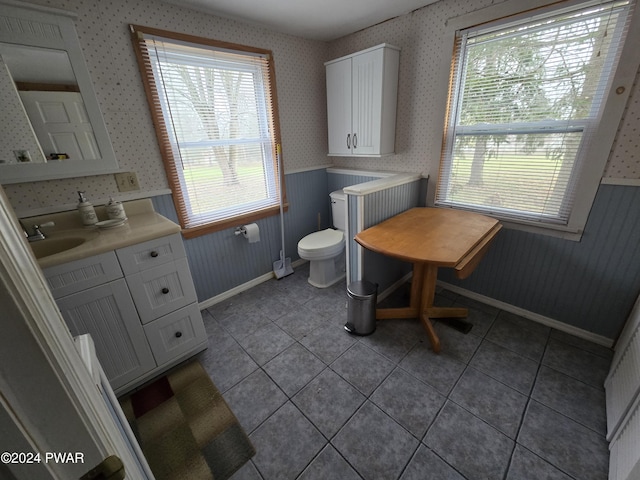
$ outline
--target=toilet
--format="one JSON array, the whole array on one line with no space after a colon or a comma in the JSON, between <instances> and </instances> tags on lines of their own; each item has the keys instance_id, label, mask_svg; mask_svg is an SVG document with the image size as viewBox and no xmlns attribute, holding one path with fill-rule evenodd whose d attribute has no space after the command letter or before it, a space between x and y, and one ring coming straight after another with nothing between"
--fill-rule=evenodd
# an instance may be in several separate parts
<instances>
[{"instance_id":1,"label":"toilet","mask_svg":"<svg viewBox=\"0 0 640 480\"><path fill-rule=\"evenodd\" d=\"M326 288L345 278L345 243L346 217L346 196L341 189L330 193L334 229L330 228L307 235L298 242L298 253L301 258L310 261L310 275L307 281L316 288Z\"/></svg>"}]
</instances>

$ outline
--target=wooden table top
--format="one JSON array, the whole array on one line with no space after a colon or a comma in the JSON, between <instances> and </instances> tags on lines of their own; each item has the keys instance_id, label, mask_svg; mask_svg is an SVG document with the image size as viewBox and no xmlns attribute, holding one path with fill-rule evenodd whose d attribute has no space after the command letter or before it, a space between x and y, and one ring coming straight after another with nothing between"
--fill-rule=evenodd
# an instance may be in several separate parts
<instances>
[{"instance_id":1,"label":"wooden table top","mask_svg":"<svg viewBox=\"0 0 640 480\"><path fill-rule=\"evenodd\" d=\"M422 207L408 210L384 221L357 234L355 240L364 247L372 251L411 262L425 262L440 266L455 267L478 245L488 236L494 236L501 227L497 220L480 214L450 209Z\"/></svg>"}]
</instances>

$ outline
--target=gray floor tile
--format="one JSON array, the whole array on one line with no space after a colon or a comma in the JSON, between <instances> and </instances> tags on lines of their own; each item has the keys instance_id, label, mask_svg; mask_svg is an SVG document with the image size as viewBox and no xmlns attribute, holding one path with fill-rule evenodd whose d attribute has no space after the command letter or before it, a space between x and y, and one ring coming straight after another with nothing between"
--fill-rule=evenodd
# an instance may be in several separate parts
<instances>
[{"instance_id":1,"label":"gray floor tile","mask_svg":"<svg viewBox=\"0 0 640 480\"><path fill-rule=\"evenodd\" d=\"M236 342L220 354L215 350L210 348L197 355L197 358L211 377L220 392L224 393L230 388L259 368L257 364L251 358Z\"/></svg>"},{"instance_id":2,"label":"gray floor tile","mask_svg":"<svg viewBox=\"0 0 640 480\"><path fill-rule=\"evenodd\" d=\"M331 369L337 373L361 392L367 396L371 394L391 372L394 368L394 364L368 347L357 341L352 347L330 365Z\"/></svg>"},{"instance_id":3,"label":"gray floor tile","mask_svg":"<svg viewBox=\"0 0 640 480\"><path fill-rule=\"evenodd\" d=\"M591 430L535 401L531 400L527 409L517 442L570 475L581 480L601 480L607 478L609 457L608 452L608 445L604 438Z\"/></svg>"},{"instance_id":4,"label":"gray floor tile","mask_svg":"<svg viewBox=\"0 0 640 480\"><path fill-rule=\"evenodd\" d=\"M421 445L414 456L410 461L399 480L425 480L425 478L431 478L435 480L464 480L464 477L425 446Z\"/></svg>"},{"instance_id":5,"label":"gray floor tile","mask_svg":"<svg viewBox=\"0 0 640 480\"><path fill-rule=\"evenodd\" d=\"M506 436L454 403L449 401L442 410L425 436L424 443L433 450L448 463L470 480L500 479L504 477L515 443Z\"/></svg>"},{"instance_id":6,"label":"gray floor tile","mask_svg":"<svg viewBox=\"0 0 640 480\"><path fill-rule=\"evenodd\" d=\"M207 308L207 311L218 321L222 320L231 315L246 314L255 311L256 304L259 300L253 291L253 288L247 291L239 293L212 306Z\"/></svg>"},{"instance_id":7,"label":"gray floor tile","mask_svg":"<svg viewBox=\"0 0 640 480\"><path fill-rule=\"evenodd\" d=\"M540 370L531 396L539 402L555 410L592 429L603 436L606 434L606 417L605 392L566 375L544 365Z\"/></svg>"},{"instance_id":8,"label":"gray floor tile","mask_svg":"<svg viewBox=\"0 0 640 480\"><path fill-rule=\"evenodd\" d=\"M253 359L259 365L263 365L280 353L296 341L275 324L270 322L270 323L258 329L251 334L237 341Z\"/></svg>"},{"instance_id":9,"label":"gray floor tile","mask_svg":"<svg viewBox=\"0 0 640 480\"><path fill-rule=\"evenodd\" d=\"M319 327L299 339L303 345L328 365L341 355L357 341L357 338L349 334L340 326L333 324ZM326 319L322 320L326 325Z\"/></svg>"},{"instance_id":10,"label":"gray floor tile","mask_svg":"<svg viewBox=\"0 0 640 480\"><path fill-rule=\"evenodd\" d=\"M594 354L582 349L555 339L551 339L548 344L542 363L566 374L600 389L604 389L604 381L608 373L610 365L610 360Z\"/></svg>"},{"instance_id":11,"label":"gray floor tile","mask_svg":"<svg viewBox=\"0 0 640 480\"><path fill-rule=\"evenodd\" d=\"M481 338L475 335L465 334L457 330L446 324L446 320L436 322L434 328L440 340L442 349L449 356L453 357L462 363L467 364L474 354L481 342Z\"/></svg>"},{"instance_id":12,"label":"gray floor tile","mask_svg":"<svg viewBox=\"0 0 640 480\"><path fill-rule=\"evenodd\" d=\"M249 461L238 470L229 480L263 480L261 475L258 472L253 462L254 461Z\"/></svg>"},{"instance_id":13,"label":"gray floor tile","mask_svg":"<svg viewBox=\"0 0 640 480\"><path fill-rule=\"evenodd\" d=\"M327 318L309 309L302 304L294 310L286 313L274 322L295 339L299 340L313 331L329 324Z\"/></svg>"},{"instance_id":14,"label":"gray floor tile","mask_svg":"<svg viewBox=\"0 0 640 480\"><path fill-rule=\"evenodd\" d=\"M608 467L608 451L604 436L605 414L602 385L612 357L612 350L437 287L436 306L466 306L473 328L467 336L446 326L443 320L434 323L444 345L440 354L433 353L421 323L414 319L379 321L375 334L364 337L348 335L343 328L347 315L346 281L322 290L307 284L309 267L306 263L285 278L267 281L203 311L210 348L197 355L258 449L256 456L234 475L233 480L304 479L433 479L578 480L605 479ZM386 306L408 306L410 283L383 301Z\"/></svg>"},{"instance_id":15,"label":"gray floor tile","mask_svg":"<svg viewBox=\"0 0 640 480\"><path fill-rule=\"evenodd\" d=\"M276 281L270 282L271 286L274 290L293 297L298 303L303 304L305 303L317 295L318 289L312 286L308 282L308 278L309 270L308 267L302 271L298 268L295 269L295 274Z\"/></svg>"},{"instance_id":16,"label":"gray floor tile","mask_svg":"<svg viewBox=\"0 0 640 480\"><path fill-rule=\"evenodd\" d=\"M267 295L258 302L257 305L258 310L264 314L268 319L275 320L291 312L297 311L301 307L301 302L297 301L295 298L280 292L274 293L274 289L270 289L271 294Z\"/></svg>"},{"instance_id":17,"label":"gray floor tile","mask_svg":"<svg viewBox=\"0 0 640 480\"><path fill-rule=\"evenodd\" d=\"M328 319L332 324L343 325L347 322L347 298L345 292L344 296L331 293L324 293L320 293L305 303L304 306L310 310Z\"/></svg>"},{"instance_id":18,"label":"gray floor tile","mask_svg":"<svg viewBox=\"0 0 640 480\"><path fill-rule=\"evenodd\" d=\"M528 397L469 366L463 374L449 398L475 415L488 423L509 437L515 440L527 402Z\"/></svg>"},{"instance_id":19,"label":"gray floor tile","mask_svg":"<svg viewBox=\"0 0 640 480\"><path fill-rule=\"evenodd\" d=\"M524 394L529 395L534 383L538 368L537 363L490 341L484 340L469 363L470 365L497 380L515 389Z\"/></svg>"},{"instance_id":20,"label":"gray floor tile","mask_svg":"<svg viewBox=\"0 0 640 480\"><path fill-rule=\"evenodd\" d=\"M291 399L294 403L328 439L332 438L361 405L367 399L360 392L330 369L326 369Z\"/></svg>"},{"instance_id":21,"label":"gray floor tile","mask_svg":"<svg viewBox=\"0 0 640 480\"><path fill-rule=\"evenodd\" d=\"M287 401L287 397L273 381L261 370L257 370L232 388L225 392L224 397L245 431L249 434Z\"/></svg>"},{"instance_id":22,"label":"gray floor tile","mask_svg":"<svg viewBox=\"0 0 640 480\"><path fill-rule=\"evenodd\" d=\"M266 372L290 398L294 395L325 368L324 363L300 344L295 343L266 364L263 367Z\"/></svg>"},{"instance_id":23,"label":"gray floor tile","mask_svg":"<svg viewBox=\"0 0 640 480\"><path fill-rule=\"evenodd\" d=\"M427 342L419 342L411 351L400 363L400 367L418 379L434 387L441 394L448 395L458 379L465 369L465 365L449 355L446 349L438 354L434 353Z\"/></svg>"},{"instance_id":24,"label":"gray floor tile","mask_svg":"<svg viewBox=\"0 0 640 480\"><path fill-rule=\"evenodd\" d=\"M391 374L375 391L369 399L419 439L422 438L446 400L446 398L431 387L418 380L401 369L396 369Z\"/></svg>"},{"instance_id":25,"label":"gray floor tile","mask_svg":"<svg viewBox=\"0 0 640 480\"><path fill-rule=\"evenodd\" d=\"M337 449L362 477L368 480L377 479L397 479L417 448L420 442L372 403L367 401L361 408L338 433L331 443Z\"/></svg>"},{"instance_id":26,"label":"gray floor tile","mask_svg":"<svg viewBox=\"0 0 640 480\"><path fill-rule=\"evenodd\" d=\"M256 454L253 458L253 462L262 476L266 480L279 480L296 478L326 444L326 440L318 430L299 412L291 402L288 402L251 434L250 438L256 449Z\"/></svg>"},{"instance_id":27,"label":"gray floor tile","mask_svg":"<svg viewBox=\"0 0 640 480\"><path fill-rule=\"evenodd\" d=\"M253 309L247 312L239 313L235 313L218 320L222 327L237 340L239 340L251 334L260 328L269 324L272 321L255 307Z\"/></svg>"},{"instance_id":28,"label":"gray floor tile","mask_svg":"<svg viewBox=\"0 0 640 480\"><path fill-rule=\"evenodd\" d=\"M420 323L414 319L395 319L379 321L377 325L376 330L373 334L367 336L361 337L360 341L379 353L383 355L394 363L398 363L411 349L420 339L426 340L426 333Z\"/></svg>"},{"instance_id":29,"label":"gray floor tile","mask_svg":"<svg viewBox=\"0 0 640 480\"><path fill-rule=\"evenodd\" d=\"M327 480L331 479L342 480L359 480L362 478L344 459L331 445L327 445L303 472L298 478L298 480Z\"/></svg>"},{"instance_id":30,"label":"gray floor tile","mask_svg":"<svg viewBox=\"0 0 640 480\"><path fill-rule=\"evenodd\" d=\"M564 342L582 349L612 361L613 355L613 349L589 341L561 331L553 329L551 333L551 338Z\"/></svg>"},{"instance_id":31,"label":"gray floor tile","mask_svg":"<svg viewBox=\"0 0 640 480\"><path fill-rule=\"evenodd\" d=\"M468 315L464 320L473 325L469 333L476 336L484 337L487 333L495 320L498 313L498 309L481 304L475 301L462 297L454 303L454 307L463 307L468 309Z\"/></svg>"},{"instance_id":32,"label":"gray floor tile","mask_svg":"<svg viewBox=\"0 0 640 480\"><path fill-rule=\"evenodd\" d=\"M235 339L219 324L207 310L203 310L202 313L203 320L208 337L208 348L216 351L221 352L233 346L237 343Z\"/></svg>"},{"instance_id":33,"label":"gray floor tile","mask_svg":"<svg viewBox=\"0 0 640 480\"><path fill-rule=\"evenodd\" d=\"M522 317L502 311L498 316L496 320L487 334L486 339L490 340L510 350L537 362L539 362L542 357L549 334L550 328L526 319Z\"/></svg>"},{"instance_id":34,"label":"gray floor tile","mask_svg":"<svg viewBox=\"0 0 640 480\"><path fill-rule=\"evenodd\" d=\"M572 480L570 477L536 455L519 445L516 446L506 479L507 480Z\"/></svg>"}]
</instances>

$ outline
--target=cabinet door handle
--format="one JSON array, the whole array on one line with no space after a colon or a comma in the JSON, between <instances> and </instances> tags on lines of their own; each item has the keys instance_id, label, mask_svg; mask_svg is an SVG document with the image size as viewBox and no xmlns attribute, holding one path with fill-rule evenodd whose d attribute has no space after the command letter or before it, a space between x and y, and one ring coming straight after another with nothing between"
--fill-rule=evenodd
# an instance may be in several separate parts
<instances>
[{"instance_id":1,"label":"cabinet door handle","mask_svg":"<svg viewBox=\"0 0 640 480\"><path fill-rule=\"evenodd\" d=\"M167 287L163 287L161 291L163 294L167 294L169 293L169 289Z\"/></svg>"},{"instance_id":2,"label":"cabinet door handle","mask_svg":"<svg viewBox=\"0 0 640 480\"><path fill-rule=\"evenodd\" d=\"M158 257L159 253L156 251L151 251L150 254L151 258L152 256L153 258Z\"/></svg>"},{"instance_id":3,"label":"cabinet door handle","mask_svg":"<svg viewBox=\"0 0 640 480\"><path fill-rule=\"evenodd\" d=\"M177 331L175 334L176 339L177 338L180 338L182 336L182 332L181 331Z\"/></svg>"},{"instance_id":4,"label":"cabinet door handle","mask_svg":"<svg viewBox=\"0 0 640 480\"><path fill-rule=\"evenodd\" d=\"M357 134L354 133L353 136L353 147L354 149L357 148Z\"/></svg>"},{"instance_id":5,"label":"cabinet door handle","mask_svg":"<svg viewBox=\"0 0 640 480\"><path fill-rule=\"evenodd\" d=\"M346 144L347 142L347 148L350 149L350 140L351 134L347 134L347 139Z\"/></svg>"}]
</instances>

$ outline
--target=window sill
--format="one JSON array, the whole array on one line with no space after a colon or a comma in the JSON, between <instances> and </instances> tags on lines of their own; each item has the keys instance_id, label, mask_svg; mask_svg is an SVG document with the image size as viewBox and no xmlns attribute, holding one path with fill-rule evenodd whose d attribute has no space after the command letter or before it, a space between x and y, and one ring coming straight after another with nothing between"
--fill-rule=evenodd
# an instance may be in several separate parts
<instances>
[{"instance_id":1,"label":"window sill","mask_svg":"<svg viewBox=\"0 0 640 480\"><path fill-rule=\"evenodd\" d=\"M217 221L203 225L195 227L182 229L182 234L185 239L195 238L204 235L244 225L248 223L252 223L258 220L272 216L278 215L280 212L280 206L274 206L268 208L247 214ZM288 210L289 204L285 202L284 207L285 212Z\"/></svg>"}]
</instances>

